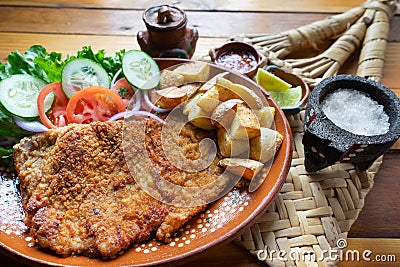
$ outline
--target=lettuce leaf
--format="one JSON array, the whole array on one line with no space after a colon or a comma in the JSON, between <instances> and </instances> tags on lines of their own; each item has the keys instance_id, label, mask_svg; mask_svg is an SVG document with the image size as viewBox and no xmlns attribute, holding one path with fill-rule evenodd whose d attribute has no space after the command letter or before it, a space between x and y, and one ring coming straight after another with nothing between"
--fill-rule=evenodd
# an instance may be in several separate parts
<instances>
[{"instance_id":1,"label":"lettuce leaf","mask_svg":"<svg viewBox=\"0 0 400 267\"><path fill-rule=\"evenodd\" d=\"M13 153L13 149L11 148L5 148L0 146L0 158L5 159L10 157Z\"/></svg>"},{"instance_id":2,"label":"lettuce leaf","mask_svg":"<svg viewBox=\"0 0 400 267\"><path fill-rule=\"evenodd\" d=\"M4 66L2 75L0 75L3 79L12 75L17 74L26 74L48 81L48 80L44 71L41 67L34 63L34 59L38 57L46 54L46 51L44 47L37 45L30 47L23 55L18 51L11 52L7 58L7 62Z\"/></svg>"},{"instance_id":3,"label":"lettuce leaf","mask_svg":"<svg viewBox=\"0 0 400 267\"><path fill-rule=\"evenodd\" d=\"M25 136L31 135L32 133L26 131L21 129L16 125L14 123L12 119L9 115L5 114L0 108L0 140L2 140L2 137L11 138L9 137L21 138ZM13 148L9 146L4 146L0 145L0 166L3 166L12 167L13 157Z\"/></svg>"},{"instance_id":4,"label":"lettuce leaf","mask_svg":"<svg viewBox=\"0 0 400 267\"><path fill-rule=\"evenodd\" d=\"M11 116L4 108L0 103L0 137L14 137L21 138L25 136L31 135L33 133L24 130L18 127L14 122Z\"/></svg>"},{"instance_id":5,"label":"lettuce leaf","mask_svg":"<svg viewBox=\"0 0 400 267\"><path fill-rule=\"evenodd\" d=\"M104 49L100 50L95 53L90 46L83 46L81 50L77 51L75 56L68 55L64 61L62 58L62 54L57 52L48 52L42 45L32 45L23 55L18 51L11 52L7 58L8 63L3 64L0 60L0 81L15 74L28 74L41 79L49 83L54 82L61 81L62 69L66 63L77 58L84 58L92 60L103 66L103 67L108 73L111 79L117 71L122 67L122 59L125 53L125 50L121 50L110 56L106 56L106 52Z\"/></svg>"},{"instance_id":6,"label":"lettuce leaf","mask_svg":"<svg viewBox=\"0 0 400 267\"><path fill-rule=\"evenodd\" d=\"M6 167L13 168L13 147L7 148L0 146L0 166L4 166Z\"/></svg>"},{"instance_id":7,"label":"lettuce leaf","mask_svg":"<svg viewBox=\"0 0 400 267\"><path fill-rule=\"evenodd\" d=\"M111 56L105 56L105 54L103 54L103 56L101 59L101 63L100 63L103 67L109 74L110 78L113 78L116 72L122 68L122 59L126 52L125 50L119 50L121 51L115 53L115 55Z\"/></svg>"},{"instance_id":8,"label":"lettuce leaf","mask_svg":"<svg viewBox=\"0 0 400 267\"><path fill-rule=\"evenodd\" d=\"M3 64L0 60L0 81L6 78L7 78L7 77L5 69L5 64Z\"/></svg>"},{"instance_id":9,"label":"lettuce leaf","mask_svg":"<svg viewBox=\"0 0 400 267\"><path fill-rule=\"evenodd\" d=\"M47 79L45 79L48 83L61 81L61 78L62 70L66 62L62 60L62 56L61 53L54 52L50 52L43 55L39 56L34 59L34 63L41 68L42 68L45 73L46 73Z\"/></svg>"},{"instance_id":10,"label":"lettuce leaf","mask_svg":"<svg viewBox=\"0 0 400 267\"><path fill-rule=\"evenodd\" d=\"M95 54L94 52L91 47L92 46L84 46L81 50L77 51L77 52L76 56L69 56L66 61L67 62L74 59L79 58L83 58L92 60L101 65L107 72L110 78L111 80L115 74L122 66L122 59L126 51L123 49L115 53L115 55L107 56L106 57L106 52L104 49L98 50Z\"/></svg>"}]
</instances>

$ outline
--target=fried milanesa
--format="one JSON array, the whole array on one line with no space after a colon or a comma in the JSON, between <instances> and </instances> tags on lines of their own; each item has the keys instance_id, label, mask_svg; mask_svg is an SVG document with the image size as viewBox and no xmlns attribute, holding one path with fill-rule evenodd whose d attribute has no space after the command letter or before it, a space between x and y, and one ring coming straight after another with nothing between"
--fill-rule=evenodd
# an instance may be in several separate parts
<instances>
[{"instance_id":1,"label":"fried milanesa","mask_svg":"<svg viewBox=\"0 0 400 267\"><path fill-rule=\"evenodd\" d=\"M89 256L101 256L110 257L132 244L149 239L154 233L158 240L167 241L175 231L197 213L204 209L205 205L195 207L181 208L166 204L150 196L135 182L135 175L140 175L146 167L139 155L143 153L138 137L141 133L136 133L134 129L142 129L145 121L130 122L132 127L127 137L123 139L124 122L99 122L83 125L71 125L23 139L14 149L15 168L19 178L23 206L25 210L25 224L30 228L30 232L40 246L50 249L61 255L82 254ZM179 185L199 185L218 178L222 171L214 162L205 170L190 174L170 164L160 148L160 138L161 124L150 119L147 123L145 140L150 159L163 178ZM206 136L189 124L179 133L171 134L170 142L175 143L186 157L195 157L199 152L199 141ZM134 166L130 169L126 163L122 145L129 146L129 160Z\"/></svg>"}]
</instances>

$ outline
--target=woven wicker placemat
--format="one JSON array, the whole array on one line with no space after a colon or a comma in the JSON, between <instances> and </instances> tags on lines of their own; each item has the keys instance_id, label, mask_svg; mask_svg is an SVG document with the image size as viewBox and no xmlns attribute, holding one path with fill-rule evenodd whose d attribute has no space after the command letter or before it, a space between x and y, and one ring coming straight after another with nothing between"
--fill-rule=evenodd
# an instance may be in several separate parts
<instances>
[{"instance_id":1,"label":"woven wicker placemat","mask_svg":"<svg viewBox=\"0 0 400 267\"><path fill-rule=\"evenodd\" d=\"M260 260L271 266L336 266L338 262L340 249L345 247L346 238L351 226L357 218L364 205L365 197L373 185L374 177L382 161L381 157L366 171L358 171L351 163L339 163L315 173L309 173L305 170L304 161L304 154L302 142L302 123L304 116L304 110L300 113L288 117L293 134L293 157L290 170L282 189L268 209L258 220L255 224L248 229L234 242L243 247Z\"/></svg>"}]
</instances>

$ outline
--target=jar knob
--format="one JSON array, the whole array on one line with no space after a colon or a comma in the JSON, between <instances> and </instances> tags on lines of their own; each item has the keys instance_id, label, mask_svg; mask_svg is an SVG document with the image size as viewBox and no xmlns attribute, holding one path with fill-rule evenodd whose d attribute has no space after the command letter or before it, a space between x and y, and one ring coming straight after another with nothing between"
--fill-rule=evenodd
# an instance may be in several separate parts
<instances>
[{"instance_id":1,"label":"jar knob","mask_svg":"<svg viewBox=\"0 0 400 267\"><path fill-rule=\"evenodd\" d=\"M157 21L160 25L161 24L174 21L174 18L172 13L169 7L165 5L163 6L161 6L158 11Z\"/></svg>"}]
</instances>

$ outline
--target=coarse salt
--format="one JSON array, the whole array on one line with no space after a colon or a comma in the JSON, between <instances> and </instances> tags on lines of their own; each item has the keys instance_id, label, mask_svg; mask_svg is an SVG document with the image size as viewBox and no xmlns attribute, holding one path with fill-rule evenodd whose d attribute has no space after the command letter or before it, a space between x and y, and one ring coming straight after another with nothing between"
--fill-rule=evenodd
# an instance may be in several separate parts
<instances>
[{"instance_id":1,"label":"coarse salt","mask_svg":"<svg viewBox=\"0 0 400 267\"><path fill-rule=\"evenodd\" d=\"M364 93L353 89L339 89L328 95L323 101L321 105L322 110L328 118L330 120L339 127L354 134L369 136L379 135L387 133L389 129L389 118L383 109L383 106Z\"/></svg>"}]
</instances>

